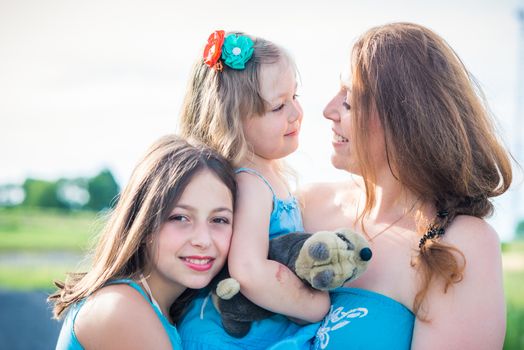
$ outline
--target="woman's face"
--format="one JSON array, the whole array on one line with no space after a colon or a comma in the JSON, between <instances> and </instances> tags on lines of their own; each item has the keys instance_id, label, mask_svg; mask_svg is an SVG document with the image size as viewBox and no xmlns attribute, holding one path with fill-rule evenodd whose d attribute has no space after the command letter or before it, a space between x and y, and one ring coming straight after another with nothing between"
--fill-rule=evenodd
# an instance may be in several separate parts
<instances>
[{"instance_id":1,"label":"woman's face","mask_svg":"<svg viewBox=\"0 0 524 350\"><path fill-rule=\"evenodd\" d=\"M196 174L187 186L166 221L155 236L155 244L151 247L153 256L153 267L150 277L159 285L180 290L187 288L199 289L206 286L224 265L228 252L232 233L233 215L233 198L230 190L215 174L208 170L203 170Z\"/></svg>"},{"instance_id":2,"label":"woman's face","mask_svg":"<svg viewBox=\"0 0 524 350\"><path fill-rule=\"evenodd\" d=\"M352 137L352 119L350 102L350 89L343 83L338 92L325 107L323 113L325 118L332 121L332 126L333 136L332 140L333 152L331 156L331 162L335 168L353 172L355 172L357 163L355 152L351 152L354 148L354 141Z\"/></svg>"},{"instance_id":3,"label":"woman's face","mask_svg":"<svg viewBox=\"0 0 524 350\"><path fill-rule=\"evenodd\" d=\"M354 129L354 118L352 110L351 86L350 79L342 82L341 87L338 92L326 106L323 112L325 118L332 121L332 125L333 137L332 141L333 151L331 158L331 162L335 168L343 170L360 175L362 174L358 157L356 153L356 144L363 141L358 139L359 135ZM366 124L369 128L368 133L369 137L367 141L364 140L366 156L376 172L382 167L387 165L387 161L385 149L384 133L376 112L362 118L369 118Z\"/></svg>"}]
</instances>

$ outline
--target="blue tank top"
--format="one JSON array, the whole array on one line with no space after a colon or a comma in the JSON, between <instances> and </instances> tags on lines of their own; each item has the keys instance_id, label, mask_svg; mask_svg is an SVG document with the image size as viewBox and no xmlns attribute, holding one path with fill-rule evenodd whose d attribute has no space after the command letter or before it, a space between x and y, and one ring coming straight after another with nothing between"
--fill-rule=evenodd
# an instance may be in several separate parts
<instances>
[{"instance_id":1,"label":"blue tank top","mask_svg":"<svg viewBox=\"0 0 524 350\"><path fill-rule=\"evenodd\" d=\"M384 295L374 292L361 289L341 287L330 293L332 305L328 314L322 322L304 327L295 334L279 342L268 349L275 350L335 350L356 349L377 350L381 349L396 350L410 350L415 318L414 314L402 304Z\"/></svg>"},{"instance_id":2,"label":"blue tank top","mask_svg":"<svg viewBox=\"0 0 524 350\"><path fill-rule=\"evenodd\" d=\"M269 239L272 239L285 234L293 232L303 232L304 230L300 208L297 199L290 194L287 199L281 199L277 197L273 188L267 179L261 174L255 170L250 168L240 168L236 170L236 174L243 172L252 174L260 178L268 187L272 193L273 209L270 216Z\"/></svg>"},{"instance_id":3,"label":"blue tank top","mask_svg":"<svg viewBox=\"0 0 524 350\"><path fill-rule=\"evenodd\" d=\"M251 350L266 349L280 340L294 334L302 328L298 325L292 322L287 317L280 315L276 315L260 321L253 322L249 333L244 338L235 338L226 333L222 326L221 318L212 301L209 292L204 292L193 301L187 312L179 323L178 328L184 350L198 350L215 349L219 350L230 349L247 349ZM285 200L278 198L268 180L254 169L246 168L238 168L235 173L245 172L250 173L260 178L269 188L273 196L273 208L270 219L269 239L293 232L304 232L300 208L295 197L291 195Z\"/></svg>"},{"instance_id":4,"label":"blue tank top","mask_svg":"<svg viewBox=\"0 0 524 350\"><path fill-rule=\"evenodd\" d=\"M56 347L56 350L82 350L84 349L76 336L74 329L74 324L78 313L86 300L86 298L70 306L70 307L64 320L59 336ZM182 349L180 338L176 328L170 323L157 306L152 303L147 295L140 286L135 281L128 279L121 279L108 282L107 285L116 284L127 284L139 292L150 304L159 318L165 330L168 335L173 349Z\"/></svg>"},{"instance_id":5,"label":"blue tank top","mask_svg":"<svg viewBox=\"0 0 524 350\"><path fill-rule=\"evenodd\" d=\"M193 301L188 311L178 325L178 329L182 340L182 348L185 350L223 350L238 349L257 350L266 349L281 339L285 338L294 334L302 328L300 326L290 321L285 317L281 315L275 315L269 318L259 321L253 322L249 332L244 338L236 338L229 335L223 328L220 316L213 303L210 293L206 294L202 294Z\"/></svg>"}]
</instances>

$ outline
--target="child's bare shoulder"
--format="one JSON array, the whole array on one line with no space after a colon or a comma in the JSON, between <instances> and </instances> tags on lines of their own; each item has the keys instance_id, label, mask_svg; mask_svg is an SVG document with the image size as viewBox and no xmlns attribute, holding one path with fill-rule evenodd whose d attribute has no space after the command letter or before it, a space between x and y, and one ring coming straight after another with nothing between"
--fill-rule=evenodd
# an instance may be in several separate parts
<instances>
[{"instance_id":1,"label":"child's bare shoulder","mask_svg":"<svg viewBox=\"0 0 524 350\"><path fill-rule=\"evenodd\" d=\"M85 345L102 346L116 341L125 342L136 340L142 342L150 338L151 334L154 334L162 339L166 336L163 334L161 324L150 304L137 290L126 284L118 284L104 287L90 296L78 314L75 324L75 331L80 342Z\"/></svg>"}]
</instances>

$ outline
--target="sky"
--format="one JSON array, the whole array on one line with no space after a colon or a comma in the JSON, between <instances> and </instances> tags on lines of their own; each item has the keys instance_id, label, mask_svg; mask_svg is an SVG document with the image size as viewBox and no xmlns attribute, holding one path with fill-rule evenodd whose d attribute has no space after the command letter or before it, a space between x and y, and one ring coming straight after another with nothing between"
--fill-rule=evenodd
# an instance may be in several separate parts
<instances>
[{"instance_id":1,"label":"sky","mask_svg":"<svg viewBox=\"0 0 524 350\"><path fill-rule=\"evenodd\" d=\"M288 159L299 175L300 183L347 179L347 174L332 168L329 159L331 151L331 126L322 116L322 109L339 87L339 77L347 65L350 48L359 35L371 27L389 22L406 21L422 24L437 32L451 45L480 84L496 119L499 132L509 149L513 151L517 133L515 121L517 117L517 70L519 34L517 11L519 0L364 1L360 0L291 1L265 0L256 5L254 1L231 1L89 0L0 0L0 184L21 183L28 177L55 179L62 177L92 176L105 167L110 168L121 184L125 184L136 162L150 144L164 134L176 132L177 119L191 66L200 55L209 34L215 29L238 30L269 39L285 47L296 60L300 73L299 93L304 115L299 150ZM503 239L510 238L515 219L514 206L522 179L517 179L516 186L496 202L498 214L491 220Z\"/></svg>"}]
</instances>

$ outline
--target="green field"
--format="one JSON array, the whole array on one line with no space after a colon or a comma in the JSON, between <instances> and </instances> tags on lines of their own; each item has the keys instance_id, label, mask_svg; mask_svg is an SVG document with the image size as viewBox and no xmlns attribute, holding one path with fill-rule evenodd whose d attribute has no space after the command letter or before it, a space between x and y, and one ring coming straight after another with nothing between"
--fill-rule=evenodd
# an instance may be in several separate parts
<instances>
[{"instance_id":1,"label":"green field","mask_svg":"<svg viewBox=\"0 0 524 350\"><path fill-rule=\"evenodd\" d=\"M63 280L66 273L81 268L85 253L95 240L98 233L103 225L103 218L95 213L87 212L67 213L54 210L29 210L0 208L0 288L20 290L42 289L53 290L53 280ZM61 255L67 251L70 256L66 259L61 259ZM11 263L7 260L16 260ZM74 259L75 255L79 258Z\"/></svg>"},{"instance_id":2,"label":"green field","mask_svg":"<svg viewBox=\"0 0 524 350\"><path fill-rule=\"evenodd\" d=\"M99 231L103 224L103 218L91 212L75 212L69 213L53 210L32 210L17 208L0 208L0 253L3 251L35 251L66 250L81 251L85 250Z\"/></svg>"},{"instance_id":3,"label":"green field","mask_svg":"<svg viewBox=\"0 0 524 350\"><path fill-rule=\"evenodd\" d=\"M524 241L518 241L510 243L504 243L503 248L504 278L507 307L507 329L504 349L524 349L524 258Z\"/></svg>"},{"instance_id":4,"label":"green field","mask_svg":"<svg viewBox=\"0 0 524 350\"><path fill-rule=\"evenodd\" d=\"M103 224L103 218L93 213L86 212L68 213L53 211L10 209L0 209L0 288L20 290L42 289L53 290L52 280L63 280L66 272L85 268L86 264L82 259L86 250L94 241ZM504 349L524 349L524 240L503 244L504 278L507 307L507 331ZM23 263L10 263L2 260L2 256L23 257ZM51 257L49 264L42 262ZM31 265L31 259L35 259L35 263ZM63 258L66 252L67 259Z\"/></svg>"}]
</instances>

